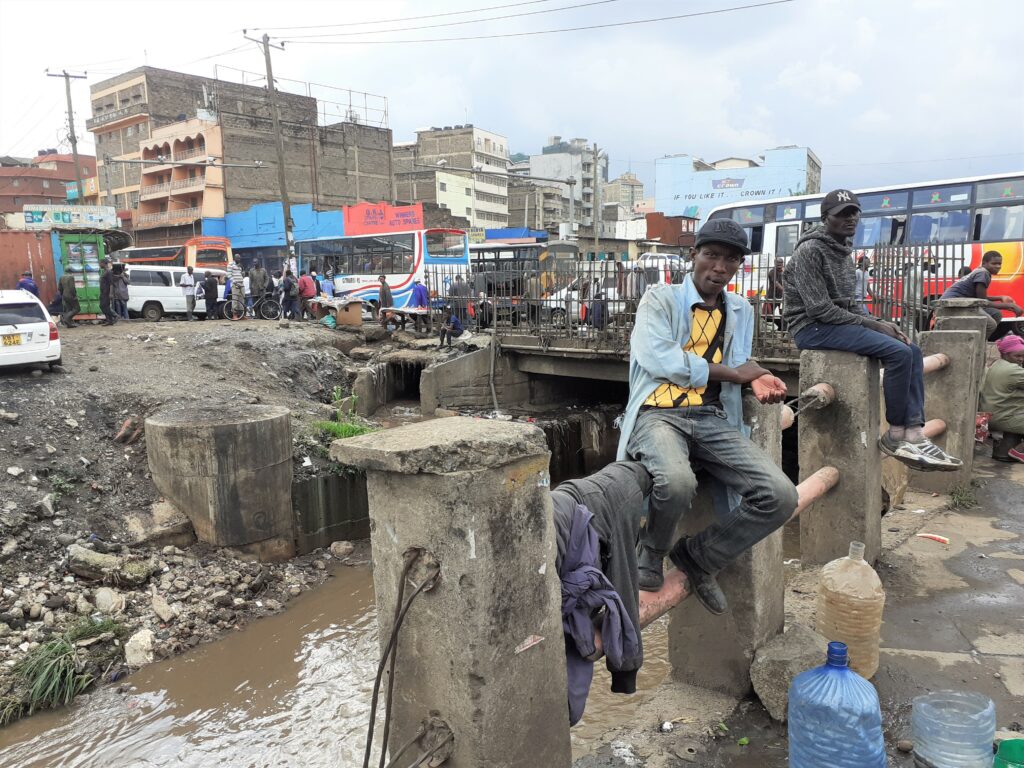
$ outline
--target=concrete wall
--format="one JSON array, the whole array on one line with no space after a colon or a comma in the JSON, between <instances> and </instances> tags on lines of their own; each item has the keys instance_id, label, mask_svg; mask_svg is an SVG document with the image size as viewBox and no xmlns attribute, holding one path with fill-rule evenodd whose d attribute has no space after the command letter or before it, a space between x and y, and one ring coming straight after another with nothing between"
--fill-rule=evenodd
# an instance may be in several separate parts
<instances>
[{"instance_id":1,"label":"concrete wall","mask_svg":"<svg viewBox=\"0 0 1024 768\"><path fill-rule=\"evenodd\" d=\"M493 408L489 374L491 349L485 348L426 369L422 372L420 384L421 400L421 411L425 414L433 413L437 408L481 407ZM517 369L512 358L506 355L499 355L495 360L495 370L494 383L499 406L526 403L529 398L529 376Z\"/></svg>"}]
</instances>

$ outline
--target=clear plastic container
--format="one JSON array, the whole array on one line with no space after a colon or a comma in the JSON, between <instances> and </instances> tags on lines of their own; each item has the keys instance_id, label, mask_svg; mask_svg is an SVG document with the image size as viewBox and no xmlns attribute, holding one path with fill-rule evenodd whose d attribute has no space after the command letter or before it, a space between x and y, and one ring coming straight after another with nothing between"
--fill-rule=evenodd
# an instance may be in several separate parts
<instances>
[{"instance_id":1,"label":"clear plastic container","mask_svg":"<svg viewBox=\"0 0 1024 768\"><path fill-rule=\"evenodd\" d=\"M864 559L865 544L855 541L850 544L849 556L832 561L823 567L819 585L816 621L816 630L829 641L837 641L846 644L849 650L850 668L869 680L878 669L880 632L885 599L885 593L877 573Z\"/></svg>"},{"instance_id":2,"label":"clear plastic container","mask_svg":"<svg viewBox=\"0 0 1024 768\"><path fill-rule=\"evenodd\" d=\"M847 647L841 642L829 642L826 665L805 671L796 677L790 687L788 707L789 768L885 768L886 763L879 699L873 685L848 667Z\"/></svg>"},{"instance_id":3,"label":"clear plastic container","mask_svg":"<svg viewBox=\"0 0 1024 768\"><path fill-rule=\"evenodd\" d=\"M915 765L924 768L993 768L993 743L996 727L995 706L990 698L973 692L939 691L914 698L912 706L912 726L914 745Z\"/></svg>"}]
</instances>

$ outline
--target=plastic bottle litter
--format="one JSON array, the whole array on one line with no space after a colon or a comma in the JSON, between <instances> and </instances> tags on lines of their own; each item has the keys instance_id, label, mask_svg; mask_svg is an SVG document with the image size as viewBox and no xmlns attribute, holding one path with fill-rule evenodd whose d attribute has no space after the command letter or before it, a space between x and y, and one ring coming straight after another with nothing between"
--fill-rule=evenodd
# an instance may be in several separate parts
<instances>
[{"instance_id":1,"label":"plastic bottle litter","mask_svg":"<svg viewBox=\"0 0 1024 768\"><path fill-rule=\"evenodd\" d=\"M829 642L826 664L802 673L796 677L790 687L788 708L789 768L886 768L886 760L879 700L873 685L848 667L847 647L842 642Z\"/></svg>"},{"instance_id":2,"label":"plastic bottle litter","mask_svg":"<svg viewBox=\"0 0 1024 768\"><path fill-rule=\"evenodd\" d=\"M849 649L850 668L869 680L878 669L880 632L885 596L880 579L875 571L863 558L865 546L862 542L851 542L848 557L836 559L823 567L820 580L817 607L816 630L827 639L844 643Z\"/></svg>"},{"instance_id":3,"label":"plastic bottle litter","mask_svg":"<svg viewBox=\"0 0 1024 768\"><path fill-rule=\"evenodd\" d=\"M914 745L915 765L921 768L991 768L993 764L993 743L996 727L995 706L990 698L973 692L939 691L914 698L912 705L912 726Z\"/></svg>"}]
</instances>

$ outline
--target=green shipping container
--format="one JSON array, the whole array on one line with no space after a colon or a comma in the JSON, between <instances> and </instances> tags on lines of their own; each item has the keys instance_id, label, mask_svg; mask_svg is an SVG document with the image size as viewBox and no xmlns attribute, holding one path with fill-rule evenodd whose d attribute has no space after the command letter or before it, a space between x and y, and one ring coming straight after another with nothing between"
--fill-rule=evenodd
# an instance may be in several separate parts
<instances>
[{"instance_id":1,"label":"green shipping container","mask_svg":"<svg viewBox=\"0 0 1024 768\"><path fill-rule=\"evenodd\" d=\"M101 315L99 303L99 281L101 273L100 260L106 256L103 236L99 234L59 234L61 260L63 271L74 276L81 315Z\"/></svg>"}]
</instances>

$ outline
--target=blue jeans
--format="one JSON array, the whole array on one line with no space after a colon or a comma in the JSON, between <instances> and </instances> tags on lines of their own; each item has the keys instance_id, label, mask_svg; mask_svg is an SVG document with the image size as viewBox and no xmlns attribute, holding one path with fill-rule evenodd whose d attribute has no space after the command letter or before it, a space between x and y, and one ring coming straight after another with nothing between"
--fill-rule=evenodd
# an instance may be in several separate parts
<instances>
[{"instance_id":1,"label":"blue jeans","mask_svg":"<svg viewBox=\"0 0 1024 768\"><path fill-rule=\"evenodd\" d=\"M794 337L795 345L802 350L832 350L850 352L880 360L884 366L883 389L886 408L886 420L891 427L920 426L924 424L924 400L923 357L921 349L915 344L907 344L876 331L857 325L836 325L815 323L800 330Z\"/></svg>"},{"instance_id":2,"label":"blue jeans","mask_svg":"<svg viewBox=\"0 0 1024 768\"><path fill-rule=\"evenodd\" d=\"M685 408L649 409L640 413L627 447L627 455L643 464L654 480L646 523L640 542L656 553L665 554L672 546L678 521L688 509L697 485L695 470L704 470L742 498L741 504L722 515L717 508L714 522L689 540L687 547L691 558L708 573L715 573L784 524L791 516L797 506L797 492L791 481L759 448L727 422L724 411L714 405Z\"/></svg>"}]
</instances>

